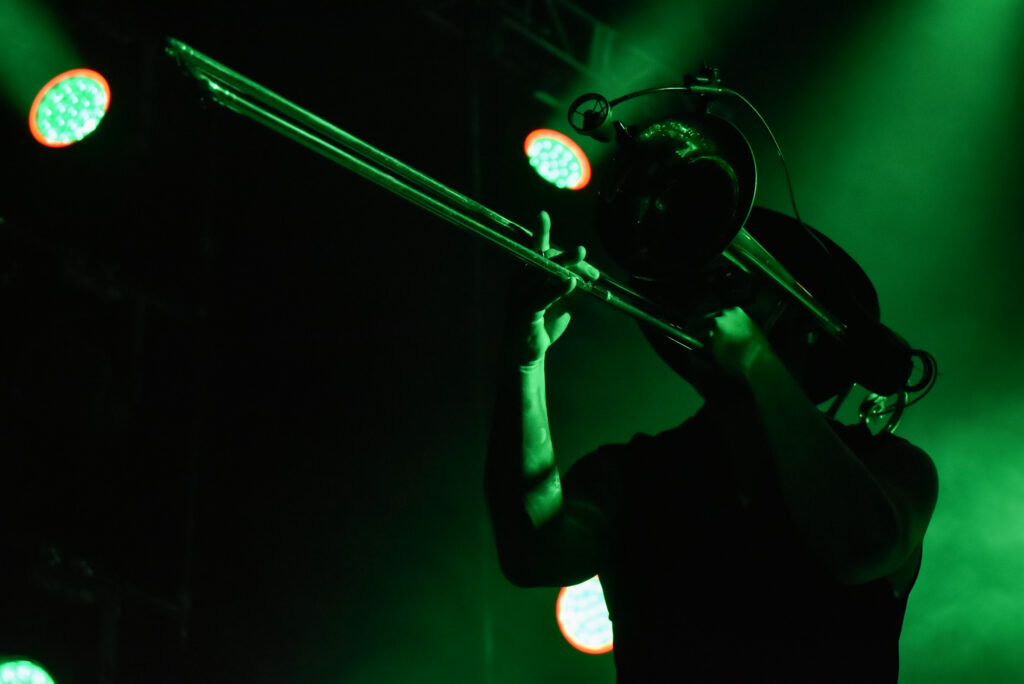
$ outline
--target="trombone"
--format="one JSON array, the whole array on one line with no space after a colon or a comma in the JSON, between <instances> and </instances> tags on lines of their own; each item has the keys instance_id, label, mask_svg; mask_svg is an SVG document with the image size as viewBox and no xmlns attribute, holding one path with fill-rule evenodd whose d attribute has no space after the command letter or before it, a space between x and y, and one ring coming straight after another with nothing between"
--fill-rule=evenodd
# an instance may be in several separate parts
<instances>
[{"instance_id":1,"label":"trombone","mask_svg":"<svg viewBox=\"0 0 1024 684\"><path fill-rule=\"evenodd\" d=\"M602 274L596 281L590 281L519 242L533 236L531 231L404 163L180 41L170 37L165 50L196 81L206 97L219 105L247 117L292 140L449 222L482 237L529 265L565 281L575 280L577 289L660 331L685 349L700 350L704 345L671 320L665 307ZM838 337L846 330L845 324L821 305L783 266L744 229L740 229L722 254L744 272L758 271L811 311L826 330Z\"/></svg>"}]
</instances>

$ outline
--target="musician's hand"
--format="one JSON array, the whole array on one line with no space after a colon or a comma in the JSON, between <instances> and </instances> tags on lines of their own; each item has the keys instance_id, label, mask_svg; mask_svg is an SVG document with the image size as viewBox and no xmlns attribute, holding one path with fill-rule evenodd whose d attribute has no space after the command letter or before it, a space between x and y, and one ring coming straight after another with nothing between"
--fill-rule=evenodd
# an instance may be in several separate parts
<instances>
[{"instance_id":1,"label":"musician's hand","mask_svg":"<svg viewBox=\"0 0 1024 684\"><path fill-rule=\"evenodd\" d=\"M512 313L513 335L525 324L526 328L525 346L521 344L517 352L521 365L533 364L543 358L547 350L565 331L571 318L570 313L560 307L552 308L575 289L577 283L575 279L567 281L530 269L521 281ZM564 266L582 278L592 282L600 277L599 271L585 261L586 251L583 246L577 246L574 251L564 253L550 246L551 219L547 212L541 211L539 217L539 225L533 236L533 247L539 253ZM513 345L518 340L509 340Z\"/></svg>"},{"instance_id":2,"label":"musician's hand","mask_svg":"<svg viewBox=\"0 0 1024 684\"><path fill-rule=\"evenodd\" d=\"M711 354L721 369L730 377L741 379L745 377L751 366L760 354L771 350L769 343L756 323L739 306L724 311L715 318L708 334L708 342Z\"/></svg>"}]
</instances>

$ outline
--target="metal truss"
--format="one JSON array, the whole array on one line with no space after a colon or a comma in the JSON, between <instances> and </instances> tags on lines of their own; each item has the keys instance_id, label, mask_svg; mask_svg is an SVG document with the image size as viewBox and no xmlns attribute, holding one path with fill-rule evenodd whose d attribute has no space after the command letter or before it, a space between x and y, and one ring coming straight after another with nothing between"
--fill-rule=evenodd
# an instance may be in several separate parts
<instances>
[{"instance_id":1,"label":"metal truss","mask_svg":"<svg viewBox=\"0 0 1024 684\"><path fill-rule=\"evenodd\" d=\"M537 88L555 90L570 83L575 90L588 85L613 90L627 87L626 78L661 82L678 80L681 75L660 57L627 40L614 28L568 0L524 0L483 3L478 0L452 0L423 6L419 12L431 23L451 36L469 40L476 39L485 53L508 70L537 84ZM543 100L545 93L538 91L537 96Z\"/></svg>"}]
</instances>

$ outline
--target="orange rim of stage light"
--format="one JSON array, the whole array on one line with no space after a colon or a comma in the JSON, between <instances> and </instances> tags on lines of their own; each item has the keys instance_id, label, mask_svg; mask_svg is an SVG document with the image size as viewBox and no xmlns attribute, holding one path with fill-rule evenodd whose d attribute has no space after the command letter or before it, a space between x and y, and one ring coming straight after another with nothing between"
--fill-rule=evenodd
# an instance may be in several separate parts
<instances>
[{"instance_id":1,"label":"orange rim of stage light","mask_svg":"<svg viewBox=\"0 0 1024 684\"><path fill-rule=\"evenodd\" d=\"M48 147L66 147L78 141L60 142L52 141L46 138L39 129L36 120L39 106L46 95L54 86L67 79L78 77L88 78L98 83L104 92L106 98L104 113L109 110L111 93L109 85L105 78L97 71L86 68L76 68L64 72L54 77L43 86L36 95L29 112L29 124L30 130L35 140Z\"/></svg>"},{"instance_id":2,"label":"orange rim of stage light","mask_svg":"<svg viewBox=\"0 0 1024 684\"><path fill-rule=\"evenodd\" d=\"M524 151L529 157L531 147L538 139L549 138L566 146L579 162L581 166L581 176L579 181L572 186L567 186L572 190L578 190L586 186L591 177L591 169L588 157L575 141L564 134L552 129L536 129L527 136L524 142Z\"/></svg>"},{"instance_id":3,"label":"orange rim of stage light","mask_svg":"<svg viewBox=\"0 0 1024 684\"><path fill-rule=\"evenodd\" d=\"M563 624L561 619L556 619L560 631L565 639L576 649L584 653L592 655L600 655L608 653L612 651L614 647L614 641L608 642L597 647L593 647L583 644L576 639L574 635L570 634ZM570 587L562 587L556 599L556 618L560 617L562 613L563 603Z\"/></svg>"}]
</instances>

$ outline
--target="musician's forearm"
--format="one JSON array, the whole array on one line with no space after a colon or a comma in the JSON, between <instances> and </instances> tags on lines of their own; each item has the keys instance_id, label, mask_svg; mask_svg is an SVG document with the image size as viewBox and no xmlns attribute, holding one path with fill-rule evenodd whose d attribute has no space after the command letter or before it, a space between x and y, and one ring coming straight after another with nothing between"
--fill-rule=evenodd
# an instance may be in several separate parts
<instances>
[{"instance_id":1,"label":"musician's forearm","mask_svg":"<svg viewBox=\"0 0 1024 684\"><path fill-rule=\"evenodd\" d=\"M544 364L542 360L526 366L510 366L499 381L499 392L487 462L487 489L492 518L521 518L524 511L533 528L539 527L559 510L562 501L560 481L551 441L546 406Z\"/></svg>"},{"instance_id":2,"label":"musician's forearm","mask_svg":"<svg viewBox=\"0 0 1024 684\"><path fill-rule=\"evenodd\" d=\"M768 441L784 500L799 529L812 548L840 579L856 582L863 574L884 563L896 529L895 512L885 493L867 469L831 428L775 354L767 347L753 361L746 374Z\"/></svg>"}]
</instances>

